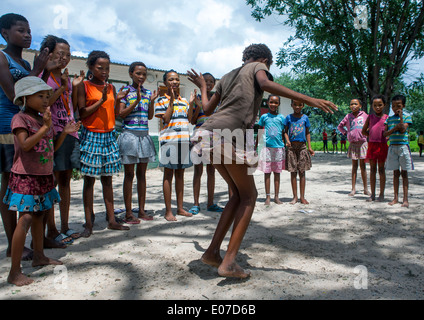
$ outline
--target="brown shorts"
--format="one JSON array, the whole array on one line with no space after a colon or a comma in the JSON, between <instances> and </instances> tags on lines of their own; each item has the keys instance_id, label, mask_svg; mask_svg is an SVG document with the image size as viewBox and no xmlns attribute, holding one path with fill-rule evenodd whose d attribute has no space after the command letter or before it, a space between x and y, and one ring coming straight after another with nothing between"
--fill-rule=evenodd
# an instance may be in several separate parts
<instances>
[{"instance_id":1,"label":"brown shorts","mask_svg":"<svg viewBox=\"0 0 424 320\"><path fill-rule=\"evenodd\" d=\"M311 157L307 148L306 149L306 144L292 144L291 146L286 148L287 153L286 156L286 170L290 172L304 172L311 169L312 165Z\"/></svg>"}]
</instances>

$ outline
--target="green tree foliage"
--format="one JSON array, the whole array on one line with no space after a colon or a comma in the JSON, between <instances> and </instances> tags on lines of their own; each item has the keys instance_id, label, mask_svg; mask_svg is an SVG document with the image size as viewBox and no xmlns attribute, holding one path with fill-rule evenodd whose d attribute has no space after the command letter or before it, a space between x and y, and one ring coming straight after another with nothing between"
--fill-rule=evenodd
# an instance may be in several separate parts
<instances>
[{"instance_id":1,"label":"green tree foliage","mask_svg":"<svg viewBox=\"0 0 424 320\"><path fill-rule=\"evenodd\" d=\"M339 94L349 92L348 96L356 96L365 101L379 92L389 98L397 87L402 76L407 71L409 62L424 57L424 1L374 0L355 1L351 0L301 0L245 0L252 8L252 16L259 21L272 14L282 15L285 19L285 24L295 28L296 32L285 44L278 54L277 65L282 66L293 64L296 74L312 73L325 83L325 88Z\"/></svg>"}]
</instances>

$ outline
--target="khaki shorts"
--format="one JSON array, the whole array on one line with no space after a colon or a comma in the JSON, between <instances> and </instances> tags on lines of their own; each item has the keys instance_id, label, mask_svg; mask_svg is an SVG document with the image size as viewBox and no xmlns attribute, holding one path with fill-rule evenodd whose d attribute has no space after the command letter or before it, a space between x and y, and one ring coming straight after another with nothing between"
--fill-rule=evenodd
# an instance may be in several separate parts
<instances>
[{"instance_id":1,"label":"khaki shorts","mask_svg":"<svg viewBox=\"0 0 424 320\"><path fill-rule=\"evenodd\" d=\"M397 170L401 169L407 171L414 170L414 168L409 145L390 145L389 147L387 159L386 164L386 170Z\"/></svg>"}]
</instances>

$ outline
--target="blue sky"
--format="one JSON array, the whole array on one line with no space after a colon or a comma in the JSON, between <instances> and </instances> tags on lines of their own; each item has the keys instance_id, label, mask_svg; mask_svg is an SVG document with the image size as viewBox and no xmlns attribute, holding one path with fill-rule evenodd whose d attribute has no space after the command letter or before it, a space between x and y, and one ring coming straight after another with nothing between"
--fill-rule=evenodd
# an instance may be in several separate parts
<instances>
[{"instance_id":1,"label":"blue sky","mask_svg":"<svg viewBox=\"0 0 424 320\"><path fill-rule=\"evenodd\" d=\"M106 50L114 62L129 64L134 61L143 61L148 67L165 70L174 69L184 74L191 67L201 72L210 72L218 77L241 65L242 51L250 43L264 43L268 45L275 56L284 43L295 31L282 24L282 17L272 16L258 23L251 16L251 8L245 4L245 0L169 0L160 2L156 0L122 0L118 1L80 0L45 1L21 0L0 0L0 14L11 12L22 14L29 20L33 35L32 49L39 49L42 38L49 33L65 38L70 43L72 54L85 57L91 50ZM424 71L424 60L412 62L406 78L412 80ZM275 75L290 69L280 69L274 65L270 71ZM1 38L0 43L6 43Z\"/></svg>"}]
</instances>

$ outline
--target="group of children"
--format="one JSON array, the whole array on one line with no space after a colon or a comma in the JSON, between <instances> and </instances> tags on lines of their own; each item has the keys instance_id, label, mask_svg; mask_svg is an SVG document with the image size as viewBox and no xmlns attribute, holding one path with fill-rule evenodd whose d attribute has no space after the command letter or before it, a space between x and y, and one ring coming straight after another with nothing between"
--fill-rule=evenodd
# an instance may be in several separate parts
<instances>
[{"instance_id":1,"label":"group of children","mask_svg":"<svg viewBox=\"0 0 424 320\"><path fill-rule=\"evenodd\" d=\"M389 117L384 111L386 107L385 97L381 95L375 95L371 101L373 112L368 116L362 109L362 102L358 99L352 99L350 103L351 113L347 114L339 124L337 129L346 136L349 143L347 155L352 161L352 189L348 196L354 196L356 192L356 186L358 163L360 168L365 194L370 196L367 201L384 201L384 196L386 180L385 170L393 171L394 198L388 205L393 205L399 202L399 179L402 175L403 189L403 207L409 207L408 194L408 171L413 170L413 163L409 146L408 126L412 124L411 117L402 111L405 107L406 99L404 95L395 95L391 101L393 115ZM291 173L291 180L293 199L290 204L298 202L296 177L299 173L300 181L300 203L309 204L305 197L305 172L311 168L311 156L315 155L311 147L309 130L310 124L307 116L300 112L304 105L298 101L292 101L293 113L285 117L278 113L279 98L271 95L268 99L269 112L261 116L258 125L265 129L266 135L266 146L261 150L259 168L264 174L266 198L265 205L269 204L271 200L270 193L270 175L274 172L274 185L275 193L274 200L278 205L282 202L278 199L280 180L280 173L285 169ZM367 161L370 165L370 181L371 193L368 189L366 166ZM376 175L378 170L380 181L380 192L378 198L376 194ZM286 147L285 151L284 140Z\"/></svg>"},{"instance_id":2,"label":"group of children","mask_svg":"<svg viewBox=\"0 0 424 320\"><path fill-rule=\"evenodd\" d=\"M272 53L265 44L252 44L243 51L243 65L223 76L216 86L212 75L188 71L189 78L200 90L200 95L193 93L189 101L179 95L179 74L172 70L165 73L163 80L168 91L163 97L142 87L147 75L147 67L141 62L132 63L128 71L133 83L117 91L109 82L110 59L107 53L93 50L87 58L87 80L82 70L71 82L66 67L70 61L70 47L66 40L50 35L44 39L39 56L35 59L33 69L22 57L22 51L31 45L31 33L28 21L20 15L8 14L0 17L0 31L8 46L0 54L0 116L1 213L9 245L6 254L12 258L8 282L18 285L27 285L33 281L21 272L20 262L22 258L32 259L34 266L62 263L44 256L43 247L59 247L81 236L89 237L92 233L95 216L93 208L94 185L97 177L101 182L109 229L129 230L123 223L134 224L153 219L144 210L146 191L146 173L147 163L156 159L157 155L153 142L148 133L148 120L155 116L161 120L159 165L164 168L163 193L165 204L165 218L172 221L176 220L171 208L172 181L174 177L177 200L177 214L188 217L200 211L198 203L201 168L195 169L194 190L194 207L188 211L183 209L184 170L192 165L190 154L209 155L213 166L228 184L229 200L224 209L213 203L213 171L210 167L207 174L210 179L208 209L222 213L210 245L201 258L204 263L217 267L220 276L246 278L250 273L242 269L235 260L255 207L257 194L254 178L248 173L251 166L246 147L227 140L222 130L245 130L253 128L265 90L272 94L268 104L278 106L280 96L292 99L294 112L283 121L273 113L268 117L278 119L277 128L285 127L287 152L271 150L273 146L284 147L278 139L278 128L265 151L265 162L285 161L275 167L271 163L270 170L287 168L292 173L293 203L297 201L296 178L298 171L301 178L300 200L304 203L305 170L311 168L309 119L300 112L305 104L330 112L338 109L333 103L300 94L274 82L268 70L272 63ZM84 231L80 234L69 228L70 180L73 169L79 169L84 178L83 199L85 218ZM116 219L114 209L114 191L112 187L112 176L120 171L123 164L125 173L123 192L126 212L124 222ZM220 254L220 246L232 224L233 231L224 259ZM132 209L132 186L136 175L139 211ZM60 232L55 228L53 208L58 201L60 210L61 224ZM219 151L228 144L232 147L229 161L216 161L216 156L225 157ZM26 234L30 228L33 236L33 252L24 246ZM115 119L119 115L123 120L123 131L116 140ZM196 123L196 130L190 135L189 122ZM75 121L76 112L82 121Z\"/></svg>"}]
</instances>

